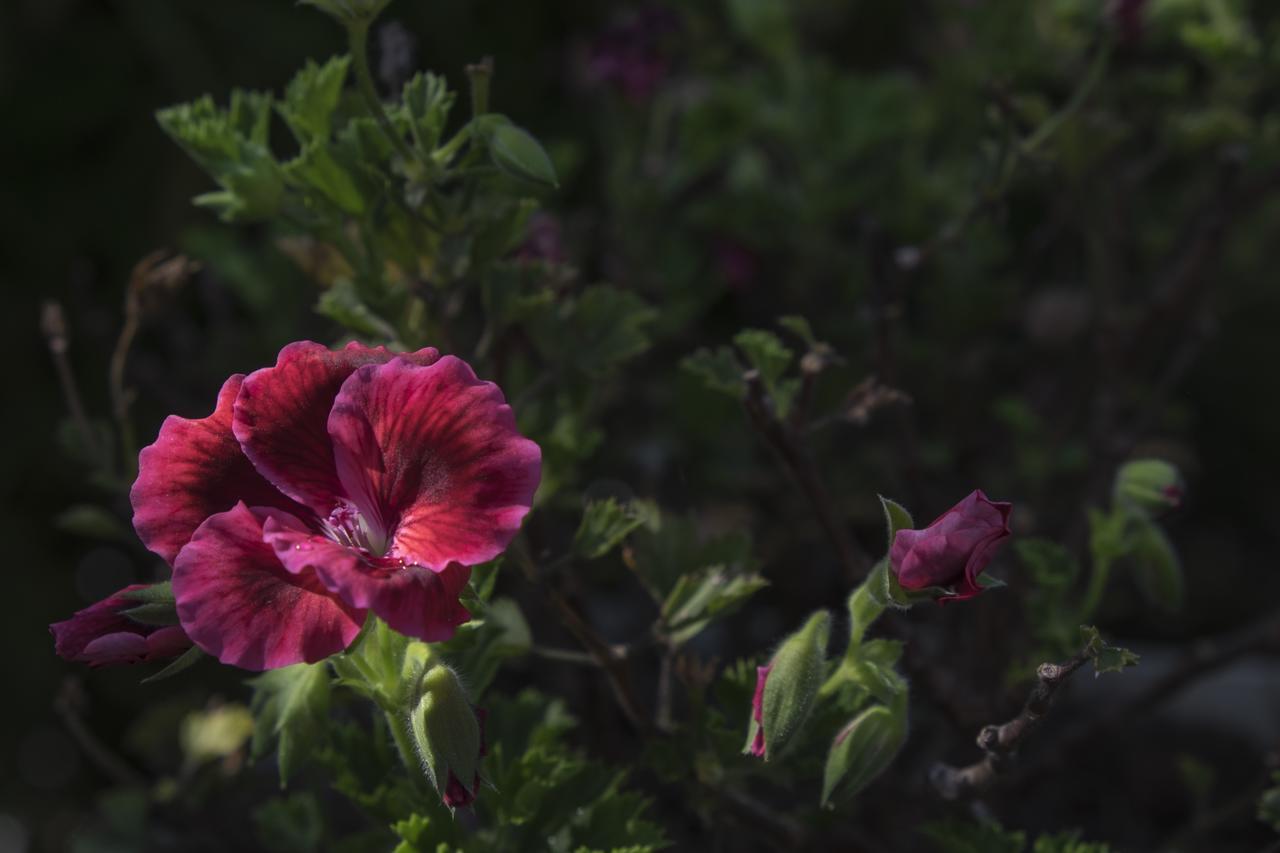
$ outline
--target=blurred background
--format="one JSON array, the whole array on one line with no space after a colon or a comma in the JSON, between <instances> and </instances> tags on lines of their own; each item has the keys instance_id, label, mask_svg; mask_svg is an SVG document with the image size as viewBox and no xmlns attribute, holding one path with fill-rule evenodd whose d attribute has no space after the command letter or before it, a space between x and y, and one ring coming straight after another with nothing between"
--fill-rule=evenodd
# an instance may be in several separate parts
<instances>
[{"instance_id":1,"label":"blurred background","mask_svg":"<svg viewBox=\"0 0 1280 853\"><path fill-rule=\"evenodd\" d=\"M759 653L816 606L839 607L848 585L818 523L732 401L680 365L694 350L725 345L743 327L775 329L780 315L802 315L843 359L819 384L811 444L841 513L866 551L883 547L878 492L931 519L975 487L1015 503L1015 533L1058 540L1083 559L1088 506L1105 506L1115 466L1134 455L1159 455L1184 471L1187 499L1164 524L1180 555L1186 585L1181 607L1159 609L1121 572L1095 621L1145 658L1136 671L1079 685L1028 749L1044 751L1027 784L990 800L1005 824L1031 830L1074 825L1123 849L1259 850L1274 837L1253 813L1280 740L1280 689L1273 636L1254 633L1208 672L1054 756L1054 739L1075 722L1124 705L1210 638L1239 638L1280 606L1280 383L1280 292L1274 280L1280 230L1280 6L1265 0L1043 0L878 0L656 4L397 0L372 43L384 92L426 67L462 87L465 64L494 56L493 105L545 143L562 179L530 230L530 252L638 294L656 309L654 348L611 389L599 449L584 458L583 486L650 496L723 529L750 529L770 590L698 646L709 660ZM268 230L224 225L189 202L210 183L154 122L157 108L238 87L279 91L301 65L345 50L341 30L287 0L9 0L0 7L0 273L7 372L0 528L10 582L3 623L7 699L0 709L0 850L256 849L266 843L234 818L254 795L230 751L219 773L195 779L180 720L219 701L245 701L240 676L225 669L139 689L134 670L90 670L57 660L46 626L129 582L155 580L163 568L132 537L125 492L89 477L48 335L66 339L65 361L91 423L112 417L108 373L133 264L157 248L185 253L201 265L187 285L147 306L126 368L139 444L149 443L165 414L205 415L224 377L270 363L291 339L337 340L338 328L312 311L318 288ZM1009 669L1028 662L1026 575L1008 554L993 568L1011 587L960 607L920 608L903 618L943 673L912 709L919 730L890 779L857 809L871 849L924 849L876 803L931 797L921 780L931 760L972 761L976 729L1014 713L1024 693ZM570 699L584 748L626 762L625 730L590 672L517 668L505 687L533 683ZM602 567L577 600L610 640L635 636L653 615L620 567ZM157 816L120 786L140 775L176 780L172 807ZM534 607L534 637L560 630ZM872 387L894 391L862 417ZM144 845L135 839L142 821L159 828ZM657 814L679 813L659 792Z\"/></svg>"}]
</instances>

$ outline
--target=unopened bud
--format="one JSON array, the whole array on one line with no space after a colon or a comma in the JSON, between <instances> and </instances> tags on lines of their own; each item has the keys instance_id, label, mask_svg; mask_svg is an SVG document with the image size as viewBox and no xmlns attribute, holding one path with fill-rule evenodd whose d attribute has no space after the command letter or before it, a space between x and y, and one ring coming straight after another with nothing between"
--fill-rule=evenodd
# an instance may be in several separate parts
<instances>
[{"instance_id":1,"label":"unopened bud","mask_svg":"<svg viewBox=\"0 0 1280 853\"><path fill-rule=\"evenodd\" d=\"M836 735L829 752L824 773L822 800L824 806L848 799L867 786L887 768L903 744L906 732L905 707L896 709L877 704L863 711Z\"/></svg>"},{"instance_id":2,"label":"unopened bud","mask_svg":"<svg viewBox=\"0 0 1280 853\"><path fill-rule=\"evenodd\" d=\"M830 617L828 612L822 611L813 615L802 628L783 642L767 666L758 668L758 678L745 752L768 760L782 755L794 741L810 714L825 672L825 654L829 635Z\"/></svg>"},{"instance_id":3,"label":"unopened bud","mask_svg":"<svg viewBox=\"0 0 1280 853\"><path fill-rule=\"evenodd\" d=\"M1177 468L1168 462L1156 459L1142 459L1128 462L1117 471L1114 488L1114 495L1117 502L1149 518L1153 518L1181 505L1185 492L1181 476Z\"/></svg>"},{"instance_id":4,"label":"unopened bud","mask_svg":"<svg viewBox=\"0 0 1280 853\"><path fill-rule=\"evenodd\" d=\"M479 761L485 751L481 721L482 715L472 706L463 687L455 673L445 665L435 665L422 676L419 696L411 712L411 729L417 750L425 771L446 805L452 809L468 805L474 800L480 784Z\"/></svg>"}]
</instances>

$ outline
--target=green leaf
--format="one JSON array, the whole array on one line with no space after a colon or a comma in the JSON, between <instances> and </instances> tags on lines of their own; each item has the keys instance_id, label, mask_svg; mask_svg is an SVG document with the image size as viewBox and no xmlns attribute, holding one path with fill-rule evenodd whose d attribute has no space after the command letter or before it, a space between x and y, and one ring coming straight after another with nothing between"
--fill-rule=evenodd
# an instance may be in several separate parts
<instances>
[{"instance_id":1,"label":"green leaf","mask_svg":"<svg viewBox=\"0 0 1280 853\"><path fill-rule=\"evenodd\" d=\"M1137 665L1139 656L1124 648L1107 645L1096 627L1090 626L1081 626L1081 633L1084 645L1084 652L1092 660L1096 676L1109 672L1118 672L1127 667Z\"/></svg>"},{"instance_id":2,"label":"green leaf","mask_svg":"<svg viewBox=\"0 0 1280 853\"><path fill-rule=\"evenodd\" d=\"M416 144L421 151L428 154L432 154L439 142L456 96L449 91L445 80L429 72L417 73L405 84L402 95L403 107L410 120L410 127Z\"/></svg>"},{"instance_id":3,"label":"green leaf","mask_svg":"<svg viewBox=\"0 0 1280 853\"><path fill-rule=\"evenodd\" d=\"M1032 538L1022 538L1014 541L1013 546L1015 552L1028 572L1030 577L1037 587L1065 590L1071 588L1079 573L1079 564L1065 548L1051 540Z\"/></svg>"},{"instance_id":4,"label":"green leaf","mask_svg":"<svg viewBox=\"0 0 1280 853\"><path fill-rule=\"evenodd\" d=\"M750 535L744 530L731 530L712 537L703 537L700 524L692 517L664 516L660 523L637 531L632 539L635 570L656 598L661 599L671 592L680 577L712 567L723 567L735 573L749 573L755 568Z\"/></svg>"},{"instance_id":5,"label":"green leaf","mask_svg":"<svg viewBox=\"0 0 1280 853\"><path fill-rule=\"evenodd\" d=\"M121 613L137 623L144 625L161 627L178 625L179 621L175 605L171 603L153 602L122 610Z\"/></svg>"},{"instance_id":6,"label":"green leaf","mask_svg":"<svg viewBox=\"0 0 1280 853\"><path fill-rule=\"evenodd\" d=\"M640 500L622 502L612 496L603 500L588 502L574 540L573 547L574 554L585 559L596 559L606 554L618 545L630 534L642 525L649 524L657 517L657 510L652 502Z\"/></svg>"},{"instance_id":7,"label":"green leaf","mask_svg":"<svg viewBox=\"0 0 1280 853\"><path fill-rule=\"evenodd\" d=\"M316 311L366 338L390 343L396 340L396 332L390 323L372 311L358 296L353 282L347 278L339 278L333 282L331 286L322 293L315 307Z\"/></svg>"},{"instance_id":8,"label":"green leaf","mask_svg":"<svg viewBox=\"0 0 1280 853\"><path fill-rule=\"evenodd\" d=\"M570 338L581 360L578 364L586 373L598 375L647 350L651 344L647 328L656 318L657 312L635 294L606 285L596 285L585 290L575 304L570 332Z\"/></svg>"},{"instance_id":9,"label":"green leaf","mask_svg":"<svg viewBox=\"0 0 1280 853\"><path fill-rule=\"evenodd\" d=\"M536 138L523 129L508 122L495 122L487 125L487 138L490 155L495 165L503 172L516 178L558 188L558 182L552 162L546 152Z\"/></svg>"},{"instance_id":10,"label":"green leaf","mask_svg":"<svg viewBox=\"0 0 1280 853\"><path fill-rule=\"evenodd\" d=\"M255 719L251 753L255 759L262 758L273 743L276 747L281 786L285 788L291 775L326 738L330 692L330 676L324 663L314 664L300 664L269 671L249 681L254 691L250 707Z\"/></svg>"},{"instance_id":11,"label":"green leaf","mask_svg":"<svg viewBox=\"0 0 1280 853\"><path fill-rule=\"evenodd\" d=\"M661 613L662 629L675 646L683 645L707 627L714 619L723 617L734 611L754 593L768 585L768 581L756 573L741 573L722 566L711 566L696 572L681 576L663 603Z\"/></svg>"},{"instance_id":12,"label":"green leaf","mask_svg":"<svg viewBox=\"0 0 1280 853\"><path fill-rule=\"evenodd\" d=\"M748 328L738 333L734 338L734 342L744 356L748 364L758 371L775 409L779 418L786 418L799 387L798 381L782 379L794 359L794 355L773 332Z\"/></svg>"},{"instance_id":13,"label":"green leaf","mask_svg":"<svg viewBox=\"0 0 1280 853\"><path fill-rule=\"evenodd\" d=\"M807 319L799 315L786 315L778 318L778 324L798 336L811 348L819 343Z\"/></svg>"},{"instance_id":14,"label":"green leaf","mask_svg":"<svg viewBox=\"0 0 1280 853\"><path fill-rule=\"evenodd\" d=\"M175 599L170 581L166 581L148 585L141 588L121 593L121 597L142 603L175 604Z\"/></svg>"},{"instance_id":15,"label":"green leaf","mask_svg":"<svg viewBox=\"0 0 1280 853\"><path fill-rule=\"evenodd\" d=\"M1184 596L1184 584L1181 563L1171 542L1161 528L1152 521L1143 520L1131 525L1128 535L1129 552L1127 560L1132 563L1139 586L1147 600L1167 612L1174 612L1181 608Z\"/></svg>"},{"instance_id":16,"label":"green leaf","mask_svg":"<svg viewBox=\"0 0 1280 853\"><path fill-rule=\"evenodd\" d=\"M326 199L342 212L357 216L363 213L366 207L365 201L359 188L351 176L334 158L327 144L318 139L305 145L299 155L283 167L284 174L301 189L321 198Z\"/></svg>"},{"instance_id":17,"label":"green leaf","mask_svg":"<svg viewBox=\"0 0 1280 853\"><path fill-rule=\"evenodd\" d=\"M338 105L350 65L350 56L334 56L321 66L310 59L287 85L283 101L277 105L277 110L287 123L301 145L305 146L315 140L326 140L331 135L333 114Z\"/></svg>"},{"instance_id":18,"label":"green leaf","mask_svg":"<svg viewBox=\"0 0 1280 853\"><path fill-rule=\"evenodd\" d=\"M686 357L681 363L681 368L702 379L709 388L741 400L744 396L746 388L743 378L744 368L731 348L725 345L712 350L703 348Z\"/></svg>"},{"instance_id":19,"label":"green leaf","mask_svg":"<svg viewBox=\"0 0 1280 853\"><path fill-rule=\"evenodd\" d=\"M169 678L182 672L204 658L206 654L198 647L193 645L183 653L159 671L141 680L141 684L147 684Z\"/></svg>"}]
</instances>

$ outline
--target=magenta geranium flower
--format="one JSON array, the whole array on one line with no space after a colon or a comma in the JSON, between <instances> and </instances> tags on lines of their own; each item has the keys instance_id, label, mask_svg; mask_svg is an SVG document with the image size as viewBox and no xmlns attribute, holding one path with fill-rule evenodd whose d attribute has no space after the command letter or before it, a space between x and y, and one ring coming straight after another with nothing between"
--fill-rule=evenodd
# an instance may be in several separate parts
<instances>
[{"instance_id":1,"label":"magenta geranium flower","mask_svg":"<svg viewBox=\"0 0 1280 853\"><path fill-rule=\"evenodd\" d=\"M518 530L540 479L540 448L521 435L498 387L478 379L467 363L429 348L402 355L353 343L338 352L308 341L285 346L275 366L226 380L212 416L196 420L167 418L155 443L142 451L132 495L135 528L145 545L173 565L173 591L181 624L194 643L226 664L258 670L320 660L349 646L370 610L401 633L430 642L448 639L470 614L457 600L473 565L498 556Z\"/></svg>"},{"instance_id":2,"label":"magenta geranium flower","mask_svg":"<svg viewBox=\"0 0 1280 853\"><path fill-rule=\"evenodd\" d=\"M975 490L925 528L920 530L904 529L896 533L890 551L890 566L901 586L908 590L922 590L932 587L951 588L954 594L941 596L940 600L957 600L970 598L983 591L977 580L999 546L1011 533L1008 522L1012 507L1011 503L990 501L981 490Z\"/></svg>"},{"instance_id":3,"label":"magenta geranium flower","mask_svg":"<svg viewBox=\"0 0 1280 853\"><path fill-rule=\"evenodd\" d=\"M158 661L174 658L190 648L191 642L180 626L150 626L131 620L124 612L143 603L128 597L129 593L143 589L145 585L131 585L76 613L69 619L51 625L50 629L54 636L56 653L65 659L89 664L93 667Z\"/></svg>"}]
</instances>

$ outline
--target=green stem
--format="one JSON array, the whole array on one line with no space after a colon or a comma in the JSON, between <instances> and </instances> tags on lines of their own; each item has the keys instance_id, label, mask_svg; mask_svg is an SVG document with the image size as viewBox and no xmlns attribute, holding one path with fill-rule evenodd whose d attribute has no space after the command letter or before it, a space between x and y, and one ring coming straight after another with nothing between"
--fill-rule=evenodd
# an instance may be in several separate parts
<instances>
[{"instance_id":1,"label":"green stem","mask_svg":"<svg viewBox=\"0 0 1280 853\"><path fill-rule=\"evenodd\" d=\"M348 24L348 37L350 53L357 81L357 85L369 111L381 127L387 137L406 161L416 159L414 153L392 124L374 84L368 61L367 42L369 21L353 21Z\"/></svg>"},{"instance_id":2,"label":"green stem","mask_svg":"<svg viewBox=\"0 0 1280 853\"><path fill-rule=\"evenodd\" d=\"M1079 621L1084 622L1090 619L1099 605L1109 579L1111 563L1110 558L1100 558L1095 560L1091 576L1081 607L1079 615Z\"/></svg>"},{"instance_id":3,"label":"green stem","mask_svg":"<svg viewBox=\"0 0 1280 853\"><path fill-rule=\"evenodd\" d=\"M402 714L386 711L385 716L395 744L406 769L410 772L410 777L415 780L415 788L422 773L422 766L413 743L408 721Z\"/></svg>"}]
</instances>

